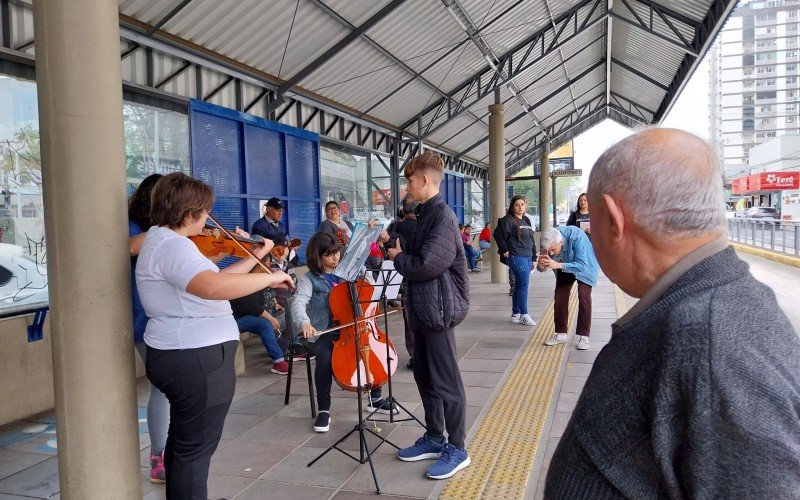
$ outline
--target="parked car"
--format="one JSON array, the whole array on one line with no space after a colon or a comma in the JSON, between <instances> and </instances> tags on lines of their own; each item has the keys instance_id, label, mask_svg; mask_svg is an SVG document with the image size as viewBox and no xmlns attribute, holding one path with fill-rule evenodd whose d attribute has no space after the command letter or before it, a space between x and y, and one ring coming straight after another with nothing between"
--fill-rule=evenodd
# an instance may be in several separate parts
<instances>
[{"instance_id":1,"label":"parked car","mask_svg":"<svg viewBox=\"0 0 800 500\"><path fill-rule=\"evenodd\" d=\"M745 215L746 218L761 219L767 221L780 221L780 213L777 208L771 207L753 207L748 209Z\"/></svg>"},{"instance_id":2,"label":"parked car","mask_svg":"<svg viewBox=\"0 0 800 500\"><path fill-rule=\"evenodd\" d=\"M0 243L0 316L46 307L49 299L47 285L47 270L45 265L38 263L25 253L23 248L16 245Z\"/></svg>"}]
</instances>

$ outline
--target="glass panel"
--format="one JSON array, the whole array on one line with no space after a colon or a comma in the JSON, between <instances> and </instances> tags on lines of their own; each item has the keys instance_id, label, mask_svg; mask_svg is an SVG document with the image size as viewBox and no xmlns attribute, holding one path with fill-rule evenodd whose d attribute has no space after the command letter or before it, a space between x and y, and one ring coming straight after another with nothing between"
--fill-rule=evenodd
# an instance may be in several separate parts
<instances>
[{"instance_id":1,"label":"glass panel","mask_svg":"<svg viewBox=\"0 0 800 500\"><path fill-rule=\"evenodd\" d=\"M0 266L10 274L0 287L0 316L43 307L48 301L42 191L42 182L37 99L35 82L0 75L0 242L9 245L0 245Z\"/></svg>"},{"instance_id":2,"label":"glass panel","mask_svg":"<svg viewBox=\"0 0 800 500\"><path fill-rule=\"evenodd\" d=\"M370 219L376 219L386 227L391 221L396 211L396 207L391 195L390 157L383 155L377 155L343 146L326 143L321 148L321 177L323 205L328 201L334 200L340 204L342 218L354 222L366 222ZM405 185L404 178L401 186Z\"/></svg>"},{"instance_id":3,"label":"glass panel","mask_svg":"<svg viewBox=\"0 0 800 500\"><path fill-rule=\"evenodd\" d=\"M0 246L0 265L10 276L0 281L0 316L27 312L44 306L48 303L45 237L44 232L41 165L36 83L0 74L0 243L9 244ZM190 172L188 118L183 114L134 103L125 103L123 111L124 121L126 168L128 194L132 193L144 178L153 173Z\"/></svg>"},{"instance_id":4,"label":"glass panel","mask_svg":"<svg viewBox=\"0 0 800 500\"><path fill-rule=\"evenodd\" d=\"M190 170L189 153L189 124L187 114L164 110L151 106L126 102L123 107L127 180L128 193L130 196L144 178L154 173L165 175L174 172L183 172L188 174Z\"/></svg>"}]
</instances>

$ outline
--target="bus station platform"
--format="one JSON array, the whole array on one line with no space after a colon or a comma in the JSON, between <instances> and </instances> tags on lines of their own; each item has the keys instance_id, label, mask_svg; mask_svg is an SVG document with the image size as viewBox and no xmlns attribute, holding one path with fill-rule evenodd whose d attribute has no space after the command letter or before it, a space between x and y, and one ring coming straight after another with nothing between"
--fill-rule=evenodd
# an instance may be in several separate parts
<instances>
[{"instance_id":1,"label":"bus station platform","mask_svg":"<svg viewBox=\"0 0 800 500\"><path fill-rule=\"evenodd\" d=\"M469 315L456 330L459 362L467 396L468 448L473 464L447 481L435 481L423 477L429 461L410 463L398 461L390 444L384 442L372 456L376 474L385 498L542 498L547 467L597 355L611 337L611 324L635 303L602 275L593 291L591 349L577 352L574 334L568 344L545 348L542 342L553 330L552 297L555 279L551 272L534 274L529 292L529 308L538 325L532 328L510 323L511 300L507 285L490 284L488 271L471 275L471 307ZM269 373L269 361L257 338L246 341L247 371L237 378L236 394L226 421L222 440L213 458L209 480L209 498L240 499L282 498L303 499L354 499L374 497L376 490L368 463L360 465L335 449L310 467L306 465L357 423L357 403L354 394L333 388L332 422L329 433L313 432L304 363L295 363L290 404L284 405L285 377ZM54 413L48 412L0 428L0 500L60 497ZM800 270L749 255L741 255L750 265L755 277L771 286L794 327L800 331L800 313L792 309L792 290L800 277ZM392 387L396 400L422 420L422 407L404 349L402 319L390 315L389 334L401 356ZM138 380L142 491L145 499L164 498L164 486L149 483L149 444L145 415L148 387L145 377ZM411 421L402 423L368 422L368 426L400 447L411 445L424 431L418 423ZM358 455L358 435L351 435L341 447ZM367 441L373 446L379 441L368 433ZM575 307L571 307L571 326L574 330Z\"/></svg>"}]
</instances>

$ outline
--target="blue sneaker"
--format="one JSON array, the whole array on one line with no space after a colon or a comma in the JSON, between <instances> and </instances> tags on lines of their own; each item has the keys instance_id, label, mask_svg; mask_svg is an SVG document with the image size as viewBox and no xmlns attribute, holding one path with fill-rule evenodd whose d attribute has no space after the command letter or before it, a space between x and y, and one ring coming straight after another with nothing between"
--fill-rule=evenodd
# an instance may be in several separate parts
<instances>
[{"instance_id":1,"label":"blue sneaker","mask_svg":"<svg viewBox=\"0 0 800 500\"><path fill-rule=\"evenodd\" d=\"M445 442L441 457L437 462L427 469L426 474L428 478L435 479L445 479L451 477L457 472L469 466L472 461L465 450L459 450L449 443Z\"/></svg>"},{"instance_id":2,"label":"blue sneaker","mask_svg":"<svg viewBox=\"0 0 800 500\"><path fill-rule=\"evenodd\" d=\"M397 455L400 460L410 462L428 459L440 459L446 443L438 444L428 438L426 434L425 434L415 442L415 444L409 447L399 450Z\"/></svg>"}]
</instances>

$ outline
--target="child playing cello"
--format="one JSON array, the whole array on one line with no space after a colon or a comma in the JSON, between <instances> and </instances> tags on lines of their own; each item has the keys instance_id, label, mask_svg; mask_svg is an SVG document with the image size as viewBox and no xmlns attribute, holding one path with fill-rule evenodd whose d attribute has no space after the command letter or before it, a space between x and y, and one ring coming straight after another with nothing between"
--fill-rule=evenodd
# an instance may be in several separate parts
<instances>
[{"instance_id":1,"label":"child playing cello","mask_svg":"<svg viewBox=\"0 0 800 500\"><path fill-rule=\"evenodd\" d=\"M309 271L298 280L296 297L291 304L292 317L295 323L302 332L302 336L312 344L316 355L315 380L318 407L319 411L314 426L315 432L325 432L329 431L331 400L330 395L333 378L331 359L334 340L338 340L339 332L326 333L315 338L316 331L325 330L333 326L329 307L328 296L332 288L343 280L332 273L340 261L342 245L338 237L330 232L323 231L315 234L309 242L307 249L307 262ZM381 397L381 389L373 389L370 394L370 402L366 410L387 414L398 411L392 404Z\"/></svg>"}]
</instances>

